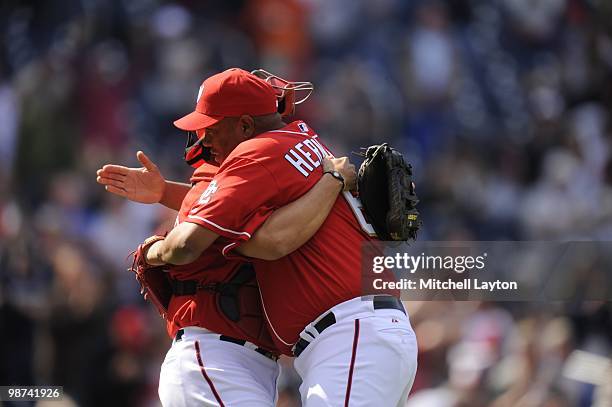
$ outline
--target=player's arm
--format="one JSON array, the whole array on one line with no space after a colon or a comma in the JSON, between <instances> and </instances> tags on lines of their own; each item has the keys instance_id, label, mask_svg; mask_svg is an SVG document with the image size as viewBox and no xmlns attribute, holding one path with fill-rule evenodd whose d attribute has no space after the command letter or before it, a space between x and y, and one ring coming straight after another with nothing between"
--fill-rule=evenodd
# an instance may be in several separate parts
<instances>
[{"instance_id":1,"label":"player's arm","mask_svg":"<svg viewBox=\"0 0 612 407\"><path fill-rule=\"evenodd\" d=\"M169 232L165 239L157 242L151 245L145 256L147 263L151 265L161 265L165 264L182 265L191 263L197 259L201 254L205 250L220 236L203 227L193 223L187 222L183 222L178 225Z\"/></svg>"},{"instance_id":2,"label":"player's arm","mask_svg":"<svg viewBox=\"0 0 612 407\"><path fill-rule=\"evenodd\" d=\"M159 203L169 208L177 211L180 210L183 201L186 195L191 188L191 185L172 181L165 180L164 190L160 199Z\"/></svg>"},{"instance_id":3,"label":"player's arm","mask_svg":"<svg viewBox=\"0 0 612 407\"><path fill-rule=\"evenodd\" d=\"M179 210L183 200L190 188L188 184L174 182L165 180L159 169L142 151L137 151L137 159L144 166L139 168L133 168L117 165L109 164L105 165L97 171L97 182L105 186L106 190L112 193L136 202L149 204L154 203L160 203L167 207L175 210Z\"/></svg>"},{"instance_id":4,"label":"player's arm","mask_svg":"<svg viewBox=\"0 0 612 407\"><path fill-rule=\"evenodd\" d=\"M236 250L243 255L264 260L275 260L285 256L297 249L309 240L321 226L329 214L339 194L343 190L341 181L328 174L324 174L317 184L299 199L276 210L255 233L251 239L239 246ZM354 187L356 178L355 168L346 157L335 159L323 159L323 171L339 171L345 180L344 190L349 190Z\"/></svg>"},{"instance_id":5,"label":"player's arm","mask_svg":"<svg viewBox=\"0 0 612 407\"><path fill-rule=\"evenodd\" d=\"M267 260L274 260L284 256L297 249L313 236L326 219L338 196L342 189L342 183L330 175L324 175L313 188L297 200L275 211L253 235L251 239L244 243L237 249L241 254L251 257ZM172 264L177 265L188 264L196 260L220 235L196 223L184 222L174 228L163 241L157 242L151 246L146 254L146 261L152 265ZM331 170L339 171L345 179L345 189L350 189L354 187L356 178L355 169L346 157L324 161L324 171Z\"/></svg>"}]
</instances>

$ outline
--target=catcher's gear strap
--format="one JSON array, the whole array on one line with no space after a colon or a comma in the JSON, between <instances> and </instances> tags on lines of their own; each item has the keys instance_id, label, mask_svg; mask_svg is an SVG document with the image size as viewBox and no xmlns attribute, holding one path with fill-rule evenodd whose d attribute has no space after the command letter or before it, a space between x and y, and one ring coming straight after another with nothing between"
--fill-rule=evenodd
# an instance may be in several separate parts
<instances>
[{"instance_id":1,"label":"catcher's gear strap","mask_svg":"<svg viewBox=\"0 0 612 407\"><path fill-rule=\"evenodd\" d=\"M226 282L219 285L216 289L219 294L218 301L219 307L225 316L232 321L236 322L240 320L242 315L240 307L239 296L239 290L246 287L258 290L258 287L255 278L255 272L251 264L245 264Z\"/></svg>"},{"instance_id":2,"label":"catcher's gear strap","mask_svg":"<svg viewBox=\"0 0 612 407\"><path fill-rule=\"evenodd\" d=\"M197 292L198 286L198 282L194 280L176 280L170 279L170 283L172 287L172 294L178 296L193 295Z\"/></svg>"},{"instance_id":3,"label":"catcher's gear strap","mask_svg":"<svg viewBox=\"0 0 612 407\"><path fill-rule=\"evenodd\" d=\"M276 349L269 334L261 306L259 289L256 281L254 268L251 264L245 263L239 268L226 280L222 282L215 282L203 284L195 280L169 280L174 295L195 295L201 291L205 291L214 296L218 312L237 328L244 333L246 338L250 338L269 350Z\"/></svg>"},{"instance_id":4,"label":"catcher's gear strap","mask_svg":"<svg viewBox=\"0 0 612 407\"><path fill-rule=\"evenodd\" d=\"M198 290L205 290L219 294L219 306L225 316L236 323L240 318L239 305L237 301L237 293L240 287L246 286L253 288L257 288L257 284L253 282L254 272L251 267L242 266L227 282L217 282L204 285L200 284L197 280L179 280L169 279L173 294L178 296L195 295Z\"/></svg>"},{"instance_id":5,"label":"catcher's gear strap","mask_svg":"<svg viewBox=\"0 0 612 407\"><path fill-rule=\"evenodd\" d=\"M401 153L383 143L384 144L371 146L366 149L364 161L360 167L357 180L359 197L368 216L379 238L383 240L397 240L402 241L416 238L417 232L421 224L416 206L418 201L412 180L412 167L405 162Z\"/></svg>"}]
</instances>

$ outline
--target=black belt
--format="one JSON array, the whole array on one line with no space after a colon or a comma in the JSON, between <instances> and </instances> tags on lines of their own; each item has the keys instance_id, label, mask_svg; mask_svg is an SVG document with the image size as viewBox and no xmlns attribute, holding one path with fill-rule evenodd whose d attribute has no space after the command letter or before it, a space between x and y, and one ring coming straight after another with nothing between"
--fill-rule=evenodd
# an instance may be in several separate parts
<instances>
[{"instance_id":1,"label":"black belt","mask_svg":"<svg viewBox=\"0 0 612 407\"><path fill-rule=\"evenodd\" d=\"M406 312L401 301L395 297L389 296L375 296L373 299L373 305L374 309L396 309L406 314ZM314 327L320 335L325 329L326 329L336 323L336 318L333 312L330 311L317 322ZM294 348L293 353L296 358L306 349L310 342L300 337Z\"/></svg>"},{"instance_id":2,"label":"black belt","mask_svg":"<svg viewBox=\"0 0 612 407\"><path fill-rule=\"evenodd\" d=\"M220 335L219 340L236 344L244 347L247 343L247 341L238 339L228 336L224 335ZM268 358L274 361L278 361L278 356L271 352L263 348L257 347L254 350L259 353ZM181 341L184 334L184 329L179 329L175 337L175 342Z\"/></svg>"}]
</instances>

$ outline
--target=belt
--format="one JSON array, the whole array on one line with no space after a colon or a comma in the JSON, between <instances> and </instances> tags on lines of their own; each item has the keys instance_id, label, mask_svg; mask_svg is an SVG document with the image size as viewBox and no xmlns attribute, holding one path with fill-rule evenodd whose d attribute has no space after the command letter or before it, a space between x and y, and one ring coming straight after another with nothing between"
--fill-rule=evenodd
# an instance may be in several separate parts
<instances>
[{"instance_id":1,"label":"belt","mask_svg":"<svg viewBox=\"0 0 612 407\"><path fill-rule=\"evenodd\" d=\"M274 353L263 348L257 347L253 344L247 341L239 339L224 335L221 335L217 338L222 341L229 342L242 346L249 348L274 361L278 361L278 356L274 354ZM184 334L184 329L179 329L175 337L175 342L181 341Z\"/></svg>"},{"instance_id":2,"label":"belt","mask_svg":"<svg viewBox=\"0 0 612 407\"><path fill-rule=\"evenodd\" d=\"M375 296L373 299L373 305L374 309L396 309L406 314L406 312L401 301L395 297L389 296ZM337 322L336 317L332 311L330 311L322 317L314 326L320 335L325 330ZM294 347L293 352L294 356L297 357L303 352L310 343L310 342L301 337L300 338Z\"/></svg>"}]
</instances>

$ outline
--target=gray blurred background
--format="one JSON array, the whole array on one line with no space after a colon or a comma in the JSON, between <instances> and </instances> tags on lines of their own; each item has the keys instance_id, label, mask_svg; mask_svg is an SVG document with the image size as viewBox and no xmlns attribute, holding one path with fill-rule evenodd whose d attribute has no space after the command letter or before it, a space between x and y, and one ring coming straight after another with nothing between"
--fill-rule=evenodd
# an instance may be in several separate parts
<instances>
[{"instance_id":1,"label":"gray blurred background","mask_svg":"<svg viewBox=\"0 0 612 407\"><path fill-rule=\"evenodd\" d=\"M310 80L317 90L295 115L311 124L339 156L365 145L386 141L402 151L414 167L424 225L422 240L610 240L612 236L612 160L611 156L612 72L612 3L607 0L251 0L198 1L119 0L3 1L0 6L0 384L62 384L67 395L62 405L97 406L156 406L159 368L170 342L154 309L142 301L131 273L126 272L128 252L154 231L171 226L175 214L160 207L133 204L112 196L95 183L95 169L107 162L136 165L135 151L144 149L170 179L187 180L191 170L181 161L185 138L171 122L193 108L199 84L207 76L230 67L262 68L293 80ZM610 406L612 319L610 302L575 302L567 303L408 302L419 343L419 370L408 406ZM287 358L279 386L281 406L299 406L298 380Z\"/></svg>"}]
</instances>

